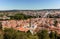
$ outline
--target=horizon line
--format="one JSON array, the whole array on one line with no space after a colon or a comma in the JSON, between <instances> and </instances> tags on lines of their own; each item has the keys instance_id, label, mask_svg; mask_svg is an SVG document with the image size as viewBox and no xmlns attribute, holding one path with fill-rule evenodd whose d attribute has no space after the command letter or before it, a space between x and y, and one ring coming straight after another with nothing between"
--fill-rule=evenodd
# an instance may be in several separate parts
<instances>
[{"instance_id":1,"label":"horizon line","mask_svg":"<svg viewBox=\"0 0 60 39\"><path fill-rule=\"evenodd\" d=\"M7 10L47 10L47 9L4 9L4 10L0 10L0 11L7 11ZM60 8L55 8L55 9L60 9ZM54 9L54 8L53 8ZM49 9L48 9L49 10Z\"/></svg>"}]
</instances>

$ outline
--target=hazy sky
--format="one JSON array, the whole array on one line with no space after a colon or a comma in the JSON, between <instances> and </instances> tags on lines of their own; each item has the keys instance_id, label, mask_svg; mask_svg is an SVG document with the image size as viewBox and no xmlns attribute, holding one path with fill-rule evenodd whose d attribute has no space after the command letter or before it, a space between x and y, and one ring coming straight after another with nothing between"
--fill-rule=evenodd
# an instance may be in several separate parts
<instances>
[{"instance_id":1,"label":"hazy sky","mask_svg":"<svg viewBox=\"0 0 60 39\"><path fill-rule=\"evenodd\" d=\"M0 10L7 10L20 9L20 10L23 9L23 10L30 9L34 9L32 10L37 9L58 9L56 8L60 9L60 0L0 0Z\"/></svg>"}]
</instances>

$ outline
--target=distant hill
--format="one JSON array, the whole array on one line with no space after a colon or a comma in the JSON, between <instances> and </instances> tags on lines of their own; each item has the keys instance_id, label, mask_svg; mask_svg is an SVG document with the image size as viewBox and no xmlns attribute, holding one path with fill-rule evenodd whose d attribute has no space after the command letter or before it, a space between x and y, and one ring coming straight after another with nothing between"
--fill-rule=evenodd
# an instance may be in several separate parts
<instances>
[{"instance_id":1,"label":"distant hill","mask_svg":"<svg viewBox=\"0 0 60 39\"><path fill-rule=\"evenodd\" d=\"M39 10L0 10L0 12L11 12L22 11L49 11L53 10L57 11L55 10L59 11L60 9L41 9Z\"/></svg>"},{"instance_id":2,"label":"distant hill","mask_svg":"<svg viewBox=\"0 0 60 39\"><path fill-rule=\"evenodd\" d=\"M50 14L51 12L51 15L56 16L60 16L60 9L42 9L40 10L6 10L0 11L0 15L5 15L12 16L16 14L22 14L34 16L38 16L42 17L46 14L44 13L47 13L47 10Z\"/></svg>"}]
</instances>

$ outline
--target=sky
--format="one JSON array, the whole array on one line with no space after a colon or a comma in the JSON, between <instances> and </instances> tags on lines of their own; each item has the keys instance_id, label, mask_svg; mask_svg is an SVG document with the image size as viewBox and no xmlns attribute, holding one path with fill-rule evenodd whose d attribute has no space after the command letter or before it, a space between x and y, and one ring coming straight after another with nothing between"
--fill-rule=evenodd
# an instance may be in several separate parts
<instances>
[{"instance_id":1,"label":"sky","mask_svg":"<svg viewBox=\"0 0 60 39\"><path fill-rule=\"evenodd\" d=\"M60 0L0 0L0 10L15 10L13 9L17 10L15 9L22 10L33 10L46 9L60 9Z\"/></svg>"}]
</instances>

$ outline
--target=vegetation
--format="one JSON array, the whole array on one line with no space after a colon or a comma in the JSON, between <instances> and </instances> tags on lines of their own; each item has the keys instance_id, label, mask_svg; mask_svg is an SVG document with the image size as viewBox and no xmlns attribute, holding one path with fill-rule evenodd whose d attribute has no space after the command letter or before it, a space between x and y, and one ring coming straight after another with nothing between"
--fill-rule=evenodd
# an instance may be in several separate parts
<instances>
[{"instance_id":1,"label":"vegetation","mask_svg":"<svg viewBox=\"0 0 60 39\"><path fill-rule=\"evenodd\" d=\"M37 18L37 17L41 18L41 16L36 16L38 15L34 16L22 14L16 14L13 16L8 16L12 19L19 20L24 19L33 18ZM60 16L59 15L55 16L50 14L48 14L47 18L60 18Z\"/></svg>"},{"instance_id":2,"label":"vegetation","mask_svg":"<svg viewBox=\"0 0 60 39\"><path fill-rule=\"evenodd\" d=\"M50 39L49 36L48 31L46 30L41 30L43 31L39 31L38 34L39 39Z\"/></svg>"},{"instance_id":3,"label":"vegetation","mask_svg":"<svg viewBox=\"0 0 60 39\"><path fill-rule=\"evenodd\" d=\"M0 39L60 39L60 35L58 35L55 31L55 33L51 31L49 34L47 30L42 30L33 35L29 32L31 31L26 32L22 32L17 30L12 29L14 28L8 28L10 29L6 28L3 30L2 29L2 25L0 21ZM16 14L14 16L10 16L12 20L13 19L14 19L18 20L31 18L36 18L36 16L31 16L27 15L29 16L22 14ZM56 27L57 22L55 19L54 24Z\"/></svg>"},{"instance_id":4,"label":"vegetation","mask_svg":"<svg viewBox=\"0 0 60 39\"><path fill-rule=\"evenodd\" d=\"M54 26L57 26L58 21L55 19L54 22Z\"/></svg>"},{"instance_id":5,"label":"vegetation","mask_svg":"<svg viewBox=\"0 0 60 39\"><path fill-rule=\"evenodd\" d=\"M58 34L53 32L49 33L48 32L47 30L42 30L37 33L33 35L29 32L31 31L26 32L22 32L17 30L15 30L11 28L10 29L6 28L4 29L6 30L0 30L0 39L60 39L60 35L58 35Z\"/></svg>"},{"instance_id":6,"label":"vegetation","mask_svg":"<svg viewBox=\"0 0 60 39\"><path fill-rule=\"evenodd\" d=\"M5 29L4 32L4 39L38 39L38 36L37 35L33 35L29 32L27 32L25 33L26 32L17 31L13 29Z\"/></svg>"},{"instance_id":7,"label":"vegetation","mask_svg":"<svg viewBox=\"0 0 60 39\"><path fill-rule=\"evenodd\" d=\"M55 33L51 31L50 36L51 39L55 39Z\"/></svg>"},{"instance_id":8,"label":"vegetation","mask_svg":"<svg viewBox=\"0 0 60 39\"><path fill-rule=\"evenodd\" d=\"M8 16L12 19L20 20L23 19L34 18L36 18L36 16L33 16L21 14L16 14L13 16Z\"/></svg>"},{"instance_id":9,"label":"vegetation","mask_svg":"<svg viewBox=\"0 0 60 39\"><path fill-rule=\"evenodd\" d=\"M48 14L48 16L46 17L53 18L60 18L60 15L54 15Z\"/></svg>"},{"instance_id":10,"label":"vegetation","mask_svg":"<svg viewBox=\"0 0 60 39\"><path fill-rule=\"evenodd\" d=\"M0 22L0 30L2 30L2 22Z\"/></svg>"}]
</instances>

